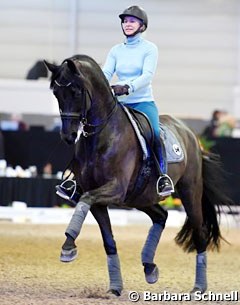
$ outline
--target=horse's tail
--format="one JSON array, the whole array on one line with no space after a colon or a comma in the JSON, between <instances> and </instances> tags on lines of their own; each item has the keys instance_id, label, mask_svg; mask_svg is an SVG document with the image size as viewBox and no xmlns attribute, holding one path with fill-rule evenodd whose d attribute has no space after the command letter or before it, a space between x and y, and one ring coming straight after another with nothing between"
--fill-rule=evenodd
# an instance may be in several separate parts
<instances>
[{"instance_id":1,"label":"horse's tail","mask_svg":"<svg viewBox=\"0 0 240 305\"><path fill-rule=\"evenodd\" d=\"M219 219L222 206L226 206L230 208L233 203L232 199L230 199L226 193L226 173L222 165L219 155L211 153L203 152L203 190L202 203L203 219L207 229L207 247L219 250L220 244L221 239L225 240L221 235L219 224Z\"/></svg>"},{"instance_id":2,"label":"horse's tail","mask_svg":"<svg viewBox=\"0 0 240 305\"><path fill-rule=\"evenodd\" d=\"M223 205L230 207L233 203L231 199L228 197L224 191L224 178L226 178L226 173L222 167L219 156L215 154L211 153L203 152L202 163L203 188L202 201L202 207L203 219L206 230L204 233L206 238L207 248L219 250L220 244L221 239L225 240L221 235L219 224L220 207ZM195 250L193 231L192 227L190 223L189 218L187 218L185 223L180 231L177 235L175 239L178 245L182 246L185 251L190 252Z\"/></svg>"}]
</instances>

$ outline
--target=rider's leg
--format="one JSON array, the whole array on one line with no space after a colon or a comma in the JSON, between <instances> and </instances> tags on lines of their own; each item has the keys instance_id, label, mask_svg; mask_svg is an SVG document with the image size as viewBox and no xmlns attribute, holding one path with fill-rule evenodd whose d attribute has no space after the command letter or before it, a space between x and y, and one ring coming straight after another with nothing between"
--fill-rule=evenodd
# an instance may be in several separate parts
<instances>
[{"instance_id":1,"label":"rider's leg","mask_svg":"<svg viewBox=\"0 0 240 305\"><path fill-rule=\"evenodd\" d=\"M160 139L160 135L159 120L158 110L154 102L139 102L141 103L128 104L126 105L138 110L144 113L149 119L153 129L154 133L154 149L157 160L159 165L158 168L159 174L159 178L157 182L157 192L159 196L165 197L171 195L174 191L174 187L173 183L171 179L167 174L167 164L165 147Z\"/></svg>"},{"instance_id":2,"label":"rider's leg","mask_svg":"<svg viewBox=\"0 0 240 305\"><path fill-rule=\"evenodd\" d=\"M159 173L160 175L158 179L156 187L157 187L157 192L160 196L165 197L169 196L170 195L174 192L174 187L173 183L171 179L167 174L167 167L166 152L165 147L163 143L160 139L160 137L155 137L154 144L154 149L159 165Z\"/></svg>"}]
</instances>

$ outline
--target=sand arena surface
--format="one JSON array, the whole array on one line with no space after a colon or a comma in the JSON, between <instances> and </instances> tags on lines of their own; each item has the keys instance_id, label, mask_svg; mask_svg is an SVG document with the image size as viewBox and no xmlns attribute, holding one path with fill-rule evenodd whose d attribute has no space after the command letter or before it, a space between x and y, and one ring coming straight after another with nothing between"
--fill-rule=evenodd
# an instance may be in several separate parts
<instances>
[{"instance_id":1,"label":"sand arena surface","mask_svg":"<svg viewBox=\"0 0 240 305\"><path fill-rule=\"evenodd\" d=\"M149 226L132 226L122 227L114 226L113 230L120 257L124 284L124 290L121 297L117 298L110 297L106 293L108 286L108 277L105 253L103 249L101 236L97 226L84 226L77 243L79 254L78 258L72 263L64 264L59 261L59 254L64 238L65 225L45 225L17 224L0 222L0 251L1 255L0 272L0 305L7 305L65 305L132 304L128 299L128 292L134 290L140 293L144 291L150 291L154 293L160 293L166 291L174 293L189 292L193 287L195 268L195 254L186 254L173 242L177 229L166 228L164 232L157 252L155 261L160 269L160 278L157 284L150 285L145 282L143 270L140 259L140 254ZM228 292L234 290L240 290L240 229L223 229L223 235L233 244L229 245L223 243L221 253L209 252L208 257L208 290L215 292ZM186 302L145 302L141 300L135 304L182 304ZM215 304L235 304L235 302L219 302ZM187 302L189 304L195 304L198 302ZM201 302L201 304L208 304L211 302Z\"/></svg>"}]
</instances>

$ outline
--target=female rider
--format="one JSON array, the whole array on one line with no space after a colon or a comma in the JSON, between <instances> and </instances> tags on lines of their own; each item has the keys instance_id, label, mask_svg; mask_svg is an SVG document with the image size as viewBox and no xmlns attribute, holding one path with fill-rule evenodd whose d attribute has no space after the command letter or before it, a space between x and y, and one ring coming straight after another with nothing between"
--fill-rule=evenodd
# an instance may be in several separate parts
<instances>
[{"instance_id":1,"label":"female rider","mask_svg":"<svg viewBox=\"0 0 240 305\"><path fill-rule=\"evenodd\" d=\"M118 98L119 102L121 102L126 106L136 109L144 113L149 119L153 129L155 141L154 146L155 153L159 163L160 176L157 182L157 193L163 197L170 195L174 190L173 184L169 176L166 174L167 170L164 148L161 144L160 138L159 119L158 111L153 96L151 82L156 70L158 57L158 50L156 45L142 37L142 33L147 29L148 23L147 13L140 6L132 6L125 9L120 16L123 33L126 37L125 42L114 46L110 51L104 64L103 71L109 82L112 78L114 73L116 73L118 80L117 84L112 87L115 94Z\"/></svg>"},{"instance_id":2,"label":"female rider","mask_svg":"<svg viewBox=\"0 0 240 305\"><path fill-rule=\"evenodd\" d=\"M142 37L142 33L147 29L148 23L147 13L139 6L131 6L126 9L119 16L121 20L121 27L126 38L125 42L116 45L110 50L105 63L102 69L109 83L116 72L118 79L117 84L112 86L115 95L118 96L118 100L126 106L136 109L142 112L148 117L154 132L154 148L155 154L158 160L159 178L156 187L158 195L164 197L171 195L174 191L174 187L172 181L168 175L166 175L167 169L167 162L165 156L165 149L160 139L159 119L158 110L154 101L151 82L156 70L158 58L158 50L156 45ZM72 190L77 188L66 188L62 185L57 187L58 195L69 199L79 198Z\"/></svg>"}]
</instances>

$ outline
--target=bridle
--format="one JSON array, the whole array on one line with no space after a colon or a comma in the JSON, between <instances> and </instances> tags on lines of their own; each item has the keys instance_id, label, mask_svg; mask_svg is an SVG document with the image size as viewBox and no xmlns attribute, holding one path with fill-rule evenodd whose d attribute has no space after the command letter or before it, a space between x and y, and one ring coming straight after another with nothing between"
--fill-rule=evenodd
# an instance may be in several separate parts
<instances>
[{"instance_id":1,"label":"bridle","mask_svg":"<svg viewBox=\"0 0 240 305\"><path fill-rule=\"evenodd\" d=\"M113 107L104 119L97 124L94 124L88 123L87 118L87 114L90 109L91 109L92 103L93 102L92 97L88 89L83 87L82 89L84 105L82 114L77 112L63 112L60 108L60 113L61 119L68 119L79 120L80 124L80 132L84 137L88 137L94 135L98 133L105 127L112 116L115 112L117 108L117 104L118 102L115 96L112 95L114 101L114 105ZM69 87L73 85L74 81L66 84L62 84L60 83L56 80L54 80L54 83L59 87ZM88 131L85 129L89 129ZM93 129L93 131L90 130Z\"/></svg>"}]
</instances>

